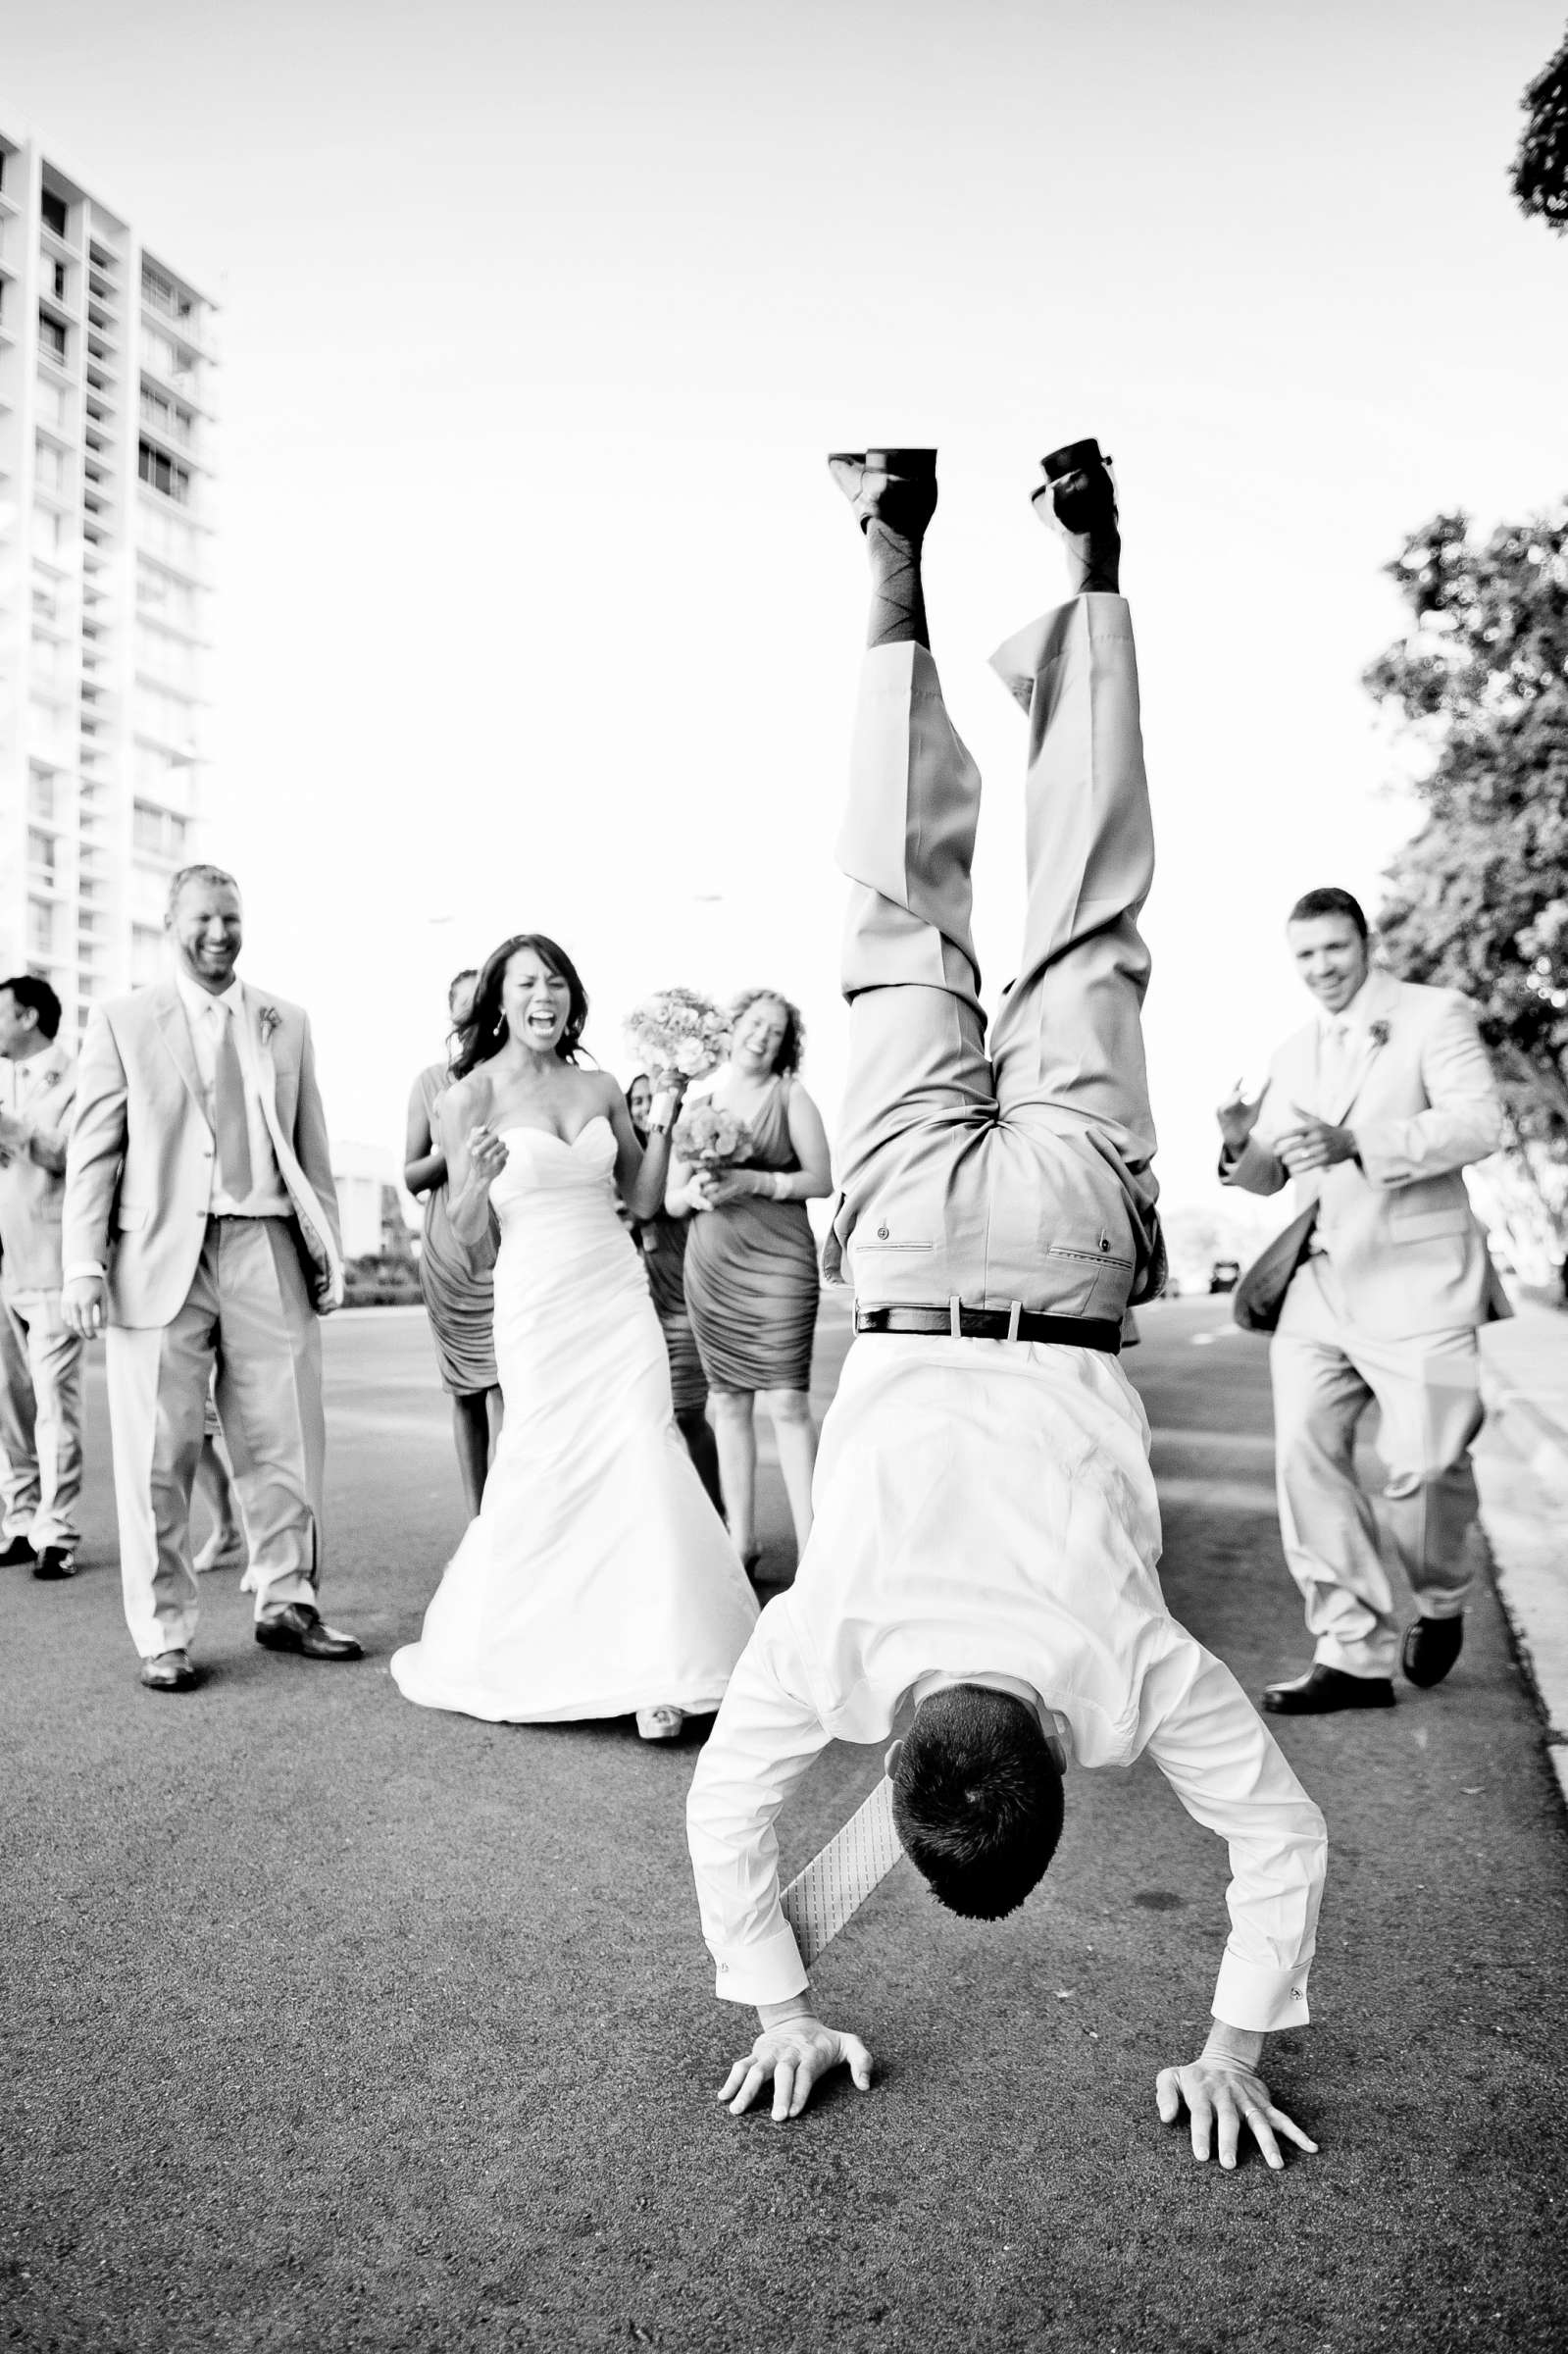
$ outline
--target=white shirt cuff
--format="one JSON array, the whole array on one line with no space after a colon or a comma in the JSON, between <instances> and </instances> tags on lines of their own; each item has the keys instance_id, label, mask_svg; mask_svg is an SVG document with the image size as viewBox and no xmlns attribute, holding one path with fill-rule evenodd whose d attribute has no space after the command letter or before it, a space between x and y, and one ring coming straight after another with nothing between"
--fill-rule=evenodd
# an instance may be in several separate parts
<instances>
[{"instance_id":1,"label":"white shirt cuff","mask_svg":"<svg viewBox=\"0 0 1568 2354\"><path fill-rule=\"evenodd\" d=\"M715 1953L717 1996L723 1999L755 2006L782 2002L802 1991L810 1981L793 1932L785 1922L759 1944Z\"/></svg>"},{"instance_id":2,"label":"white shirt cuff","mask_svg":"<svg viewBox=\"0 0 1568 2354\"><path fill-rule=\"evenodd\" d=\"M1227 2025L1256 2031L1273 2031L1302 2026L1308 2022L1307 1986L1310 1963L1304 1961L1290 1970L1245 1961L1228 1949L1222 1960L1211 2009L1213 2018Z\"/></svg>"},{"instance_id":3,"label":"white shirt cuff","mask_svg":"<svg viewBox=\"0 0 1568 2354\"><path fill-rule=\"evenodd\" d=\"M61 1279L63 1284L81 1279L95 1278L106 1279L106 1269L101 1263L79 1261L65 1265Z\"/></svg>"}]
</instances>

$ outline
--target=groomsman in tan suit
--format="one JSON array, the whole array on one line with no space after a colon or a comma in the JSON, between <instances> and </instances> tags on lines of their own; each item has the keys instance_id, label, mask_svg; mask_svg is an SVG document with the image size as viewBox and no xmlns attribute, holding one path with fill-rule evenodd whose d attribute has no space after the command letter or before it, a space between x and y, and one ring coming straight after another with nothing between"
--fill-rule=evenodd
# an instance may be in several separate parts
<instances>
[{"instance_id":1,"label":"groomsman in tan suit","mask_svg":"<svg viewBox=\"0 0 1568 2354\"><path fill-rule=\"evenodd\" d=\"M189 1538L190 1504L212 1366L249 1542L258 1643L320 1661L360 1658L360 1644L325 1625L315 1605L323 1543L319 1510L325 1452L319 1318L342 1301L342 1275L328 1137L305 1012L234 978L242 938L240 896L230 875L202 864L174 877L165 924L175 952L175 978L94 1009L82 1049L76 1120L68 1151L64 1219L65 1315L83 1336L104 1328L125 1606L148 1687L182 1693L197 1681L187 1654L198 1612Z\"/></svg>"},{"instance_id":2,"label":"groomsman in tan suit","mask_svg":"<svg viewBox=\"0 0 1568 2354\"><path fill-rule=\"evenodd\" d=\"M1287 1293L1272 1347L1279 1508L1286 1558L1303 1597L1315 1663L1305 1674L1266 1689L1264 1707L1287 1714L1392 1705L1394 1661L1417 1686L1440 1683L1458 1658L1473 1568L1469 1539L1478 1505L1469 1450L1482 1424L1477 1326L1509 1311L1460 1172L1500 1144L1501 1105L1471 1004L1454 991L1403 983L1371 965L1366 918L1349 893L1326 888L1303 896L1288 918L1289 947L1319 1012L1277 1050L1261 1097L1221 1105L1222 1182L1270 1196L1294 1179L1300 1206L1318 1205L1309 1245ZM1380 1407L1387 1533L1419 1612L1402 1639L1372 1504L1355 1478L1356 1426L1372 1402Z\"/></svg>"},{"instance_id":3,"label":"groomsman in tan suit","mask_svg":"<svg viewBox=\"0 0 1568 2354\"><path fill-rule=\"evenodd\" d=\"M76 1092L76 1061L58 1040L61 1005L50 984L30 974L0 983L0 1566L30 1566L34 1577L54 1581L76 1574L76 1510L81 1479L81 1340L62 1319L61 1211L67 1138Z\"/></svg>"}]
</instances>

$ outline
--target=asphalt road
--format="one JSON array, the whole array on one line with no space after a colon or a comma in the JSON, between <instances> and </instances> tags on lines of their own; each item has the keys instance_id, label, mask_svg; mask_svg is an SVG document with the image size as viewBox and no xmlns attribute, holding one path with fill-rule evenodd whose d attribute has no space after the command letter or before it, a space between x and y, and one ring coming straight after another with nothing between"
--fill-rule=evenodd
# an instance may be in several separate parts
<instances>
[{"instance_id":1,"label":"asphalt road","mask_svg":"<svg viewBox=\"0 0 1568 2354\"><path fill-rule=\"evenodd\" d=\"M99 1383L83 1574L58 1589L7 1572L0 1678L0 1859L7 2068L0 2119L0 2344L42 2349L1327 2349L1560 2348L1567 2341L1568 1839L1534 1710L1489 1589L1451 1683L1380 1715L1286 1724L1285 1745L1329 1817L1333 1852L1309 2031L1276 2040L1274 2090L1323 2145L1277 2177L1254 2161L1226 2177L1154 2121L1153 2073L1198 2047L1224 1932L1224 1855L1147 1769L1073 1777L1064 1844L1045 1888L1014 1920L985 1930L944 1917L901 1867L819 1968L824 2011L867 2035L880 2065L870 2096L837 2086L793 2126L729 2119L711 2096L746 2026L713 1999L685 1872L681 1814L694 1751L647 1751L628 1724L508 1729L413 1711L389 1682L386 1656L413 1633L460 1520L443 1409L418 1315L375 1310L328 1325L331 1457L329 1612L367 1639L363 1665L323 1667L260 1652L233 1576L208 1580L201 1691L180 1701L142 1692L118 1607ZM1272 1516L1265 1355L1205 1300L1154 1308L1132 1369L1155 1423L1171 1605L1252 1687L1306 1658ZM783 1823L786 1866L805 1860L873 1780L871 1753L835 1750ZM783 1576L789 1560L775 1473L767 1565ZM822 1353L829 1381L843 1344L835 1324Z\"/></svg>"}]
</instances>

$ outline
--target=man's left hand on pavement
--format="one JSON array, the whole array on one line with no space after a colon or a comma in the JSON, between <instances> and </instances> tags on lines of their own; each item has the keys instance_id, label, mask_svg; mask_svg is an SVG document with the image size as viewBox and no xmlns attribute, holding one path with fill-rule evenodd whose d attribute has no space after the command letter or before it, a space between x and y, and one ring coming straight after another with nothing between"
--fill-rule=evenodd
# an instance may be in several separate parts
<instances>
[{"instance_id":1,"label":"man's left hand on pavement","mask_svg":"<svg viewBox=\"0 0 1568 2354\"><path fill-rule=\"evenodd\" d=\"M817 2080L838 2065L847 2063L856 2088L863 2091L870 2089L874 2063L869 2050L857 2036L833 2030L811 2017L803 2015L763 2030L755 2040L749 2057L736 2062L717 2096L735 2116L748 2109L770 2076L774 2083L773 2120L779 2123L800 2115Z\"/></svg>"}]
</instances>

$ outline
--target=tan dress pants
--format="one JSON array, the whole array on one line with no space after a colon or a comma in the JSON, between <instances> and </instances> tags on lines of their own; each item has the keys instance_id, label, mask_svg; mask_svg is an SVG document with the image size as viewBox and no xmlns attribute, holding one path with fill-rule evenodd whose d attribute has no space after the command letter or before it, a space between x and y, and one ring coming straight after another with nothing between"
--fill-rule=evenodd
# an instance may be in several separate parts
<instances>
[{"instance_id":1,"label":"tan dress pants","mask_svg":"<svg viewBox=\"0 0 1568 2354\"><path fill-rule=\"evenodd\" d=\"M1288 1564L1303 1597L1316 1662L1362 1676L1388 1676L1396 1664L1402 1633L1372 1502L1357 1481L1353 1459L1358 1423L1374 1400L1381 1410L1380 1452L1388 1473L1380 1500L1386 1536L1423 1617L1446 1618L1462 1612L1476 1569L1470 1536L1479 1505L1468 1450L1482 1423L1477 1334L1469 1327L1389 1341L1357 1330L1327 1257L1310 1257L1291 1282L1271 1348L1280 1522Z\"/></svg>"},{"instance_id":2,"label":"tan dress pants","mask_svg":"<svg viewBox=\"0 0 1568 2354\"><path fill-rule=\"evenodd\" d=\"M1150 1160L1154 1146L1139 1020L1149 964L1137 920L1152 877L1153 852L1131 620L1125 599L1096 593L1074 599L1007 641L992 662L1029 715L1025 855L1027 910L1018 977L1005 993L987 1053L971 922L971 868L981 797L980 774L947 716L933 656L913 643L873 648L866 654L839 861L851 884L841 977L850 1007L849 1070L839 1136L840 1194L825 1262L831 1276L847 1242L857 1299L868 1305L968 1305L1114 1320L1152 1284L1159 1250Z\"/></svg>"},{"instance_id":3,"label":"tan dress pants","mask_svg":"<svg viewBox=\"0 0 1568 2354\"><path fill-rule=\"evenodd\" d=\"M175 1319L163 1328L109 1327L106 1357L125 1611L140 1656L187 1648L197 1623L198 1584L191 1565L190 1508L210 1382L216 1365L216 1398L246 1533L256 1619L272 1617L292 1602L314 1602L321 1564L325 1440L320 1333L289 1224L280 1218L210 1218L191 1290Z\"/></svg>"}]
</instances>

